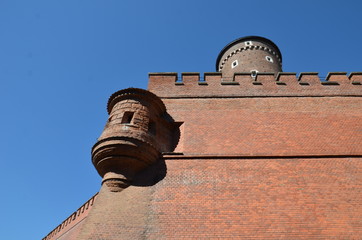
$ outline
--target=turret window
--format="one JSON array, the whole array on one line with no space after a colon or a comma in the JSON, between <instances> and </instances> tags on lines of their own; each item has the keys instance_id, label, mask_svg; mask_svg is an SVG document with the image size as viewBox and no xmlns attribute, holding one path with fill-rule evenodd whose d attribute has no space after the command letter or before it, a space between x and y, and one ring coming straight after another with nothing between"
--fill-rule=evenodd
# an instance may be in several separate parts
<instances>
[{"instance_id":1,"label":"turret window","mask_svg":"<svg viewBox=\"0 0 362 240\"><path fill-rule=\"evenodd\" d=\"M265 57L267 61L273 63L273 58L269 56L267 56Z\"/></svg>"},{"instance_id":2,"label":"turret window","mask_svg":"<svg viewBox=\"0 0 362 240\"><path fill-rule=\"evenodd\" d=\"M253 45L252 42L253 41L246 41L245 44L246 46L250 46Z\"/></svg>"},{"instance_id":3,"label":"turret window","mask_svg":"<svg viewBox=\"0 0 362 240\"><path fill-rule=\"evenodd\" d=\"M126 111L123 116L122 118L122 122L120 123L125 124L130 124L132 121L134 114L134 112L132 112Z\"/></svg>"},{"instance_id":4,"label":"turret window","mask_svg":"<svg viewBox=\"0 0 362 240\"><path fill-rule=\"evenodd\" d=\"M238 65L238 60L236 60L232 62L231 67L234 68Z\"/></svg>"}]
</instances>

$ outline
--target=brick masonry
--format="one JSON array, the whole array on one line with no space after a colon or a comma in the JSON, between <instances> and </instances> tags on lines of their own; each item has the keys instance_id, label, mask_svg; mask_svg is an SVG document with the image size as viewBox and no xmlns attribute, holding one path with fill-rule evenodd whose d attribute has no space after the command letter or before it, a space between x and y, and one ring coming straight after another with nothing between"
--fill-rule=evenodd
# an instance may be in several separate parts
<instances>
[{"instance_id":1,"label":"brick masonry","mask_svg":"<svg viewBox=\"0 0 362 240\"><path fill-rule=\"evenodd\" d=\"M43 239L49 240L58 239L64 240L173 239L362 239L362 123L362 72L333 72L321 79L316 72L290 73L282 72L282 56L277 46L269 40L261 37L250 36L235 40L222 49L216 60L216 73L150 73L148 90L130 88L118 91L109 98L107 110L110 115L102 134L92 149L92 161L98 172L103 177L101 191L93 197Z\"/></svg>"},{"instance_id":2,"label":"brick masonry","mask_svg":"<svg viewBox=\"0 0 362 240\"><path fill-rule=\"evenodd\" d=\"M174 158L166 161L168 173L164 180L155 185L150 206L148 221L144 235L146 239L274 239L359 239L362 233L361 216L361 159L347 158L317 158L305 159L301 158L257 159L181 159Z\"/></svg>"},{"instance_id":3,"label":"brick masonry","mask_svg":"<svg viewBox=\"0 0 362 240\"><path fill-rule=\"evenodd\" d=\"M234 74L232 78L223 78L222 73L204 73L202 77L200 73L182 73L180 78L177 73L149 73L149 80L148 89L161 98L186 98L219 97L269 97L280 96L284 97L293 96L304 97L309 96L313 97L336 96L362 96L362 72L353 72L348 75L344 72L337 72L329 73L325 79L318 76L318 73L310 72L300 73L298 77L296 73L260 73L254 78L248 73L243 72Z\"/></svg>"},{"instance_id":4,"label":"brick masonry","mask_svg":"<svg viewBox=\"0 0 362 240\"><path fill-rule=\"evenodd\" d=\"M229 79L232 78L234 73L239 72L263 72L261 73L270 72L282 72L282 56L278 47L271 41L262 37L250 36L237 39L222 49L217 58L216 65L216 71L222 72L223 78Z\"/></svg>"},{"instance_id":5,"label":"brick masonry","mask_svg":"<svg viewBox=\"0 0 362 240\"><path fill-rule=\"evenodd\" d=\"M362 155L362 126L360 122L362 115L361 109L362 105L362 98L356 97L272 97L267 98L201 98L163 99L175 121L183 122L180 142L175 151L190 155L212 155L271 156L320 155Z\"/></svg>"},{"instance_id":6,"label":"brick masonry","mask_svg":"<svg viewBox=\"0 0 362 240\"><path fill-rule=\"evenodd\" d=\"M149 90L160 97L173 121L180 126L180 137L174 153L163 153L163 157L154 164L136 174L130 186L115 192L103 185L91 210L84 215L80 227L62 231L62 239L283 239L359 239L362 234L361 214L362 210L362 163L362 126L360 122L362 115L361 73L330 73L323 83L316 73L302 73L297 77L295 73L261 74L254 79L248 74L235 74L232 82L224 81L219 73L206 73L203 80L198 73L183 73L179 82L175 73L150 74ZM117 120L111 133L117 132ZM114 119L122 119L121 113ZM57 239L56 235L45 239Z\"/></svg>"},{"instance_id":7,"label":"brick masonry","mask_svg":"<svg viewBox=\"0 0 362 240\"><path fill-rule=\"evenodd\" d=\"M362 232L360 214L362 210L361 199L361 173L362 167L360 159L350 158L304 158L248 159L236 158L202 159L194 158L190 159L171 156L166 156L167 174L163 180L152 186L131 186L119 193L101 192L96 206L92 209L87 224L78 239L237 239L359 239Z\"/></svg>"}]
</instances>

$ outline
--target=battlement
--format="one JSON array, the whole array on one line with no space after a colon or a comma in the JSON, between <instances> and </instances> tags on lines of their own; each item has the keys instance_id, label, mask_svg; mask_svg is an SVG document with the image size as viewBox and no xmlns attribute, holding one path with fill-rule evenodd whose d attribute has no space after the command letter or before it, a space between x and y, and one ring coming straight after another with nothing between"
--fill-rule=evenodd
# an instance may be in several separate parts
<instances>
[{"instance_id":1,"label":"battlement","mask_svg":"<svg viewBox=\"0 0 362 240\"><path fill-rule=\"evenodd\" d=\"M42 239L45 240L58 239L64 234L75 227L77 225L84 219L86 218L90 210L93 206L94 202L97 197L98 193L97 193L93 196L76 211L54 229L45 237Z\"/></svg>"},{"instance_id":2,"label":"battlement","mask_svg":"<svg viewBox=\"0 0 362 240\"><path fill-rule=\"evenodd\" d=\"M149 79L148 90L154 93L161 98L183 98L196 97L200 98L207 97L289 97L296 96L300 97L329 96L362 96L362 72L353 72L347 75L347 72L330 72L325 78L319 77L317 72L303 72L299 74L287 72L271 73L258 73L254 75L244 72L234 74L233 77L227 78L223 77L221 72L205 72L201 78L200 73L192 72L181 73L181 76L173 72L171 73L149 73Z\"/></svg>"}]
</instances>

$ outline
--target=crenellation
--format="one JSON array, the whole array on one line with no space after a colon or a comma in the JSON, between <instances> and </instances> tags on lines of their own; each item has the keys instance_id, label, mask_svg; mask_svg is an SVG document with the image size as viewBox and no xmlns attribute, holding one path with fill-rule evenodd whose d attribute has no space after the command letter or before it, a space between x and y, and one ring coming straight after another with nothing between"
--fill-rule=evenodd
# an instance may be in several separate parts
<instances>
[{"instance_id":1,"label":"crenellation","mask_svg":"<svg viewBox=\"0 0 362 240\"><path fill-rule=\"evenodd\" d=\"M233 81L237 82L241 85L245 86L246 85L250 85L250 83L252 83L255 79L252 78L250 74L251 73L241 72L236 72L238 73L234 73L233 80Z\"/></svg>"},{"instance_id":2,"label":"crenellation","mask_svg":"<svg viewBox=\"0 0 362 240\"><path fill-rule=\"evenodd\" d=\"M298 76L296 72L263 73L265 72L257 73L255 77L248 72L238 72L234 73L233 77L226 78L219 72L210 73L210 72L203 73L203 78L200 77L201 73L181 73L182 85L177 85L175 81L177 73L170 74L168 73L158 73L150 74L150 79L149 90L162 98L163 97L186 97L195 96L206 97L211 96L218 97L222 97L230 95L234 96L291 96L321 96L325 95L330 96L336 95L340 96L361 95L361 91L362 73L358 72L351 73L348 77L345 72L330 72L326 78L319 77L317 72L301 72Z\"/></svg>"},{"instance_id":3,"label":"crenellation","mask_svg":"<svg viewBox=\"0 0 362 240\"><path fill-rule=\"evenodd\" d=\"M169 72L167 73L151 73L147 74L149 75L148 89L153 89L158 88L160 92L161 91L163 90L166 91L170 84L171 85L175 85L175 82L176 84L178 78L177 73L173 72Z\"/></svg>"},{"instance_id":4,"label":"crenellation","mask_svg":"<svg viewBox=\"0 0 362 240\"><path fill-rule=\"evenodd\" d=\"M307 86L320 85L321 80L318 75L318 72L301 72L299 75L298 80L299 84L303 86Z\"/></svg>"},{"instance_id":5,"label":"crenellation","mask_svg":"<svg viewBox=\"0 0 362 240\"><path fill-rule=\"evenodd\" d=\"M361 85L362 81L362 72L351 72L348 76L348 77L353 85Z\"/></svg>"},{"instance_id":6,"label":"crenellation","mask_svg":"<svg viewBox=\"0 0 362 240\"><path fill-rule=\"evenodd\" d=\"M75 227L78 224L84 219L88 216L87 215L92 207L93 207L94 201L97 197L98 193L97 193L93 196L76 211L74 212L45 237L44 236L43 240L57 239L61 239L59 238L68 231Z\"/></svg>"},{"instance_id":7,"label":"crenellation","mask_svg":"<svg viewBox=\"0 0 362 240\"><path fill-rule=\"evenodd\" d=\"M199 82L200 80L200 73L196 72L184 72L182 73L181 74L181 80L183 84L194 84Z\"/></svg>"},{"instance_id":8,"label":"crenellation","mask_svg":"<svg viewBox=\"0 0 362 240\"><path fill-rule=\"evenodd\" d=\"M296 83L298 81L296 75L296 73L294 72L278 72L276 78L276 82L280 82L291 83L291 82Z\"/></svg>"},{"instance_id":9,"label":"crenellation","mask_svg":"<svg viewBox=\"0 0 362 240\"><path fill-rule=\"evenodd\" d=\"M282 91L288 91L290 90L295 91L301 86L298 84L298 80L295 72L279 72L277 75L275 80L277 85L279 86L279 90Z\"/></svg>"},{"instance_id":10,"label":"crenellation","mask_svg":"<svg viewBox=\"0 0 362 240\"><path fill-rule=\"evenodd\" d=\"M345 84L343 83L348 84L350 83L350 79L347 76L347 72L329 72L325 80L327 82L334 82L339 83L334 85Z\"/></svg>"},{"instance_id":11,"label":"crenellation","mask_svg":"<svg viewBox=\"0 0 362 240\"><path fill-rule=\"evenodd\" d=\"M268 72L263 72L261 73L257 73L255 79L256 82L261 82L263 86L264 85L268 85L270 86L274 85L275 78L274 73Z\"/></svg>"},{"instance_id":12,"label":"crenellation","mask_svg":"<svg viewBox=\"0 0 362 240\"><path fill-rule=\"evenodd\" d=\"M222 74L219 72L207 72L205 73L204 74L204 82L207 83L207 86L203 86L204 91L205 90L210 88L211 87L216 86L220 83L222 78Z\"/></svg>"}]
</instances>

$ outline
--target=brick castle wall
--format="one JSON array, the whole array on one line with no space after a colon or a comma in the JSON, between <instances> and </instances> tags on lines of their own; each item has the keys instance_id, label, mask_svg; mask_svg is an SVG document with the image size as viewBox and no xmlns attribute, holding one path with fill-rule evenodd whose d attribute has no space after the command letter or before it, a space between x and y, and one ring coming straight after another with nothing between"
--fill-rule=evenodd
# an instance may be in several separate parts
<instances>
[{"instance_id":1,"label":"brick castle wall","mask_svg":"<svg viewBox=\"0 0 362 240\"><path fill-rule=\"evenodd\" d=\"M268 98L199 98L163 99L169 111L177 122L182 122L180 141L175 151L190 155L217 155L260 156L348 155L362 155L362 126L360 122L362 115L361 109L362 105L362 98L352 97L272 97Z\"/></svg>"},{"instance_id":2,"label":"brick castle wall","mask_svg":"<svg viewBox=\"0 0 362 240\"><path fill-rule=\"evenodd\" d=\"M223 77L221 73L206 73L202 76L198 73L182 73L180 79L177 73L149 73L149 80L148 89L161 98L177 98L186 97L190 98L215 97L259 97L288 96L362 96L362 72L354 72L349 74L342 72L329 73L325 79L319 77L317 73L312 72L300 73L298 77L295 73L287 73L283 72L278 74L270 73L259 73L255 78L251 77L250 73L235 73L231 79Z\"/></svg>"},{"instance_id":3,"label":"brick castle wall","mask_svg":"<svg viewBox=\"0 0 362 240\"><path fill-rule=\"evenodd\" d=\"M359 158L258 158L219 158L211 159L186 156L165 156L167 174L163 180L151 186L131 186L119 193L101 191L97 204L93 209L81 234L77 239L221 239L229 238L236 239L359 239L362 233L362 225L360 219L362 209L361 190L361 174L362 166Z\"/></svg>"},{"instance_id":4,"label":"brick castle wall","mask_svg":"<svg viewBox=\"0 0 362 240\"><path fill-rule=\"evenodd\" d=\"M137 174L131 186L119 192L113 192L103 186L76 239L215 239L222 238L245 239L358 239L362 234L361 212L362 172L361 156L362 126L360 122L362 115L362 93L361 88L362 74L331 73L322 82L316 73L302 73L297 77L295 73L260 74L255 78L245 73L235 74L232 81L223 79L220 73L206 73L202 79L198 73L184 73L179 81L176 73L150 74L149 90L160 97L174 121L180 124L180 139L174 153L165 153L157 163Z\"/></svg>"}]
</instances>

